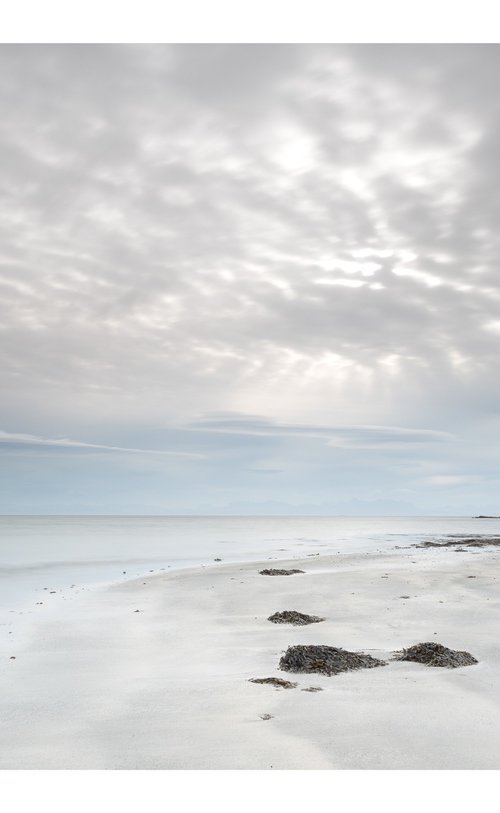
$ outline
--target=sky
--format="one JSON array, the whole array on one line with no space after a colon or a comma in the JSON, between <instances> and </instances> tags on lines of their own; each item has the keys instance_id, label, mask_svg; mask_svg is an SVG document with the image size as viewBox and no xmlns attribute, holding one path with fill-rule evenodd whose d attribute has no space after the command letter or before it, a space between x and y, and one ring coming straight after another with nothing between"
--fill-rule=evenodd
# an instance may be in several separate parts
<instances>
[{"instance_id":1,"label":"sky","mask_svg":"<svg viewBox=\"0 0 500 813\"><path fill-rule=\"evenodd\" d=\"M11 514L500 514L500 110L498 45L116 45L4 46L0 46L0 512Z\"/></svg>"}]
</instances>

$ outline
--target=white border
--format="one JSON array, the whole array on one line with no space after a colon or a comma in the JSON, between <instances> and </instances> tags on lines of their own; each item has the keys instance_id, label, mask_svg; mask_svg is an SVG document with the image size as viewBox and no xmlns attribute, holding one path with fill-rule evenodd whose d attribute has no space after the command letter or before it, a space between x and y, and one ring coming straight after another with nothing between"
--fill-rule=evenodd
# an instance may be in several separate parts
<instances>
[{"instance_id":1,"label":"white border","mask_svg":"<svg viewBox=\"0 0 500 813\"><path fill-rule=\"evenodd\" d=\"M257 0L242 2L235 0L144 0L86 0L43 0L17 0L2 9L1 42L37 43L133 42L138 43L249 43L256 42L279 43L294 42L317 43L406 43L445 42L485 43L498 42L500 29L493 0L455 0L419 0L410 3L403 0L290 0Z\"/></svg>"},{"instance_id":2,"label":"white border","mask_svg":"<svg viewBox=\"0 0 500 813\"><path fill-rule=\"evenodd\" d=\"M179 813L202 811L222 813L285 813L309 813L316 810L346 810L350 813L366 810L382 810L386 813L434 813L441 810L462 812L490 806L498 786L499 772L493 771L307 771L6 771L1 774L3 807L11 813L35 810L39 813L83 813L109 811L122 813L168 811Z\"/></svg>"}]
</instances>

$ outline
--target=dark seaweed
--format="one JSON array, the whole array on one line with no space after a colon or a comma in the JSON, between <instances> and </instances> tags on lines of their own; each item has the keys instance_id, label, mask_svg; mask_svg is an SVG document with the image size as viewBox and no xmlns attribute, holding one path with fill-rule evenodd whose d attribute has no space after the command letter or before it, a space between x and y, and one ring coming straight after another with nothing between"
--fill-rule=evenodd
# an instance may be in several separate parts
<instances>
[{"instance_id":1,"label":"dark seaweed","mask_svg":"<svg viewBox=\"0 0 500 813\"><path fill-rule=\"evenodd\" d=\"M283 575L290 575L300 573L304 573L304 571L299 569L283 569L268 568L258 572L262 575L274 576Z\"/></svg>"},{"instance_id":2,"label":"dark seaweed","mask_svg":"<svg viewBox=\"0 0 500 813\"><path fill-rule=\"evenodd\" d=\"M292 672L321 673L331 676L344 672L367 668L372 668L385 665L385 661L373 657L364 653L351 652L338 648L322 645L296 645L288 648L280 660L279 669Z\"/></svg>"},{"instance_id":3,"label":"dark seaweed","mask_svg":"<svg viewBox=\"0 0 500 813\"><path fill-rule=\"evenodd\" d=\"M277 612L267 618L268 620L274 623L279 624L308 625L308 624L317 623L324 621L324 618L301 613L297 611L285 610L286 611Z\"/></svg>"},{"instance_id":4,"label":"dark seaweed","mask_svg":"<svg viewBox=\"0 0 500 813\"><path fill-rule=\"evenodd\" d=\"M458 651L450 649L436 642L423 642L415 645L394 654L395 660L416 662L430 666L437 667L455 668L475 664L479 661L466 651Z\"/></svg>"},{"instance_id":5,"label":"dark seaweed","mask_svg":"<svg viewBox=\"0 0 500 813\"><path fill-rule=\"evenodd\" d=\"M299 684L279 678L273 677L269 677L267 678L255 678L249 679L249 682L260 684L270 685L274 686L278 688L294 688Z\"/></svg>"}]
</instances>

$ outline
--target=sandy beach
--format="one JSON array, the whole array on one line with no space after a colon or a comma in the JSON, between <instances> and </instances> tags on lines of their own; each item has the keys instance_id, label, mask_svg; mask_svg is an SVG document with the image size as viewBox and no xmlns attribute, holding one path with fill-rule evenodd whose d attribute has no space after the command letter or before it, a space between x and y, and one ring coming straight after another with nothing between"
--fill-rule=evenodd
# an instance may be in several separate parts
<instances>
[{"instance_id":1,"label":"sandy beach","mask_svg":"<svg viewBox=\"0 0 500 813\"><path fill-rule=\"evenodd\" d=\"M500 653L498 647L498 553L494 548L464 551L408 548L383 554L316 556L279 561L279 567L303 568L304 574L271 577L258 574L269 561L203 567L151 576L83 593L63 603L61 594L19 643L14 640L0 667L0 700L3 739L0 768L81 769L491 769L500 767ZM322 644L365 652L387 661L394 651L422 641L433 641L474 654L479 664L452 670L389 660L387 666L332 676L290 673L278 670L279 655L292 644ZM269 623L268 615L288 608L324 617L326 621L302 627ZM250 678L276 676L298 682L294 690L250 683ZM323 689L317 692L301 691L312 686Z\"/></svg>"}]
</instances>

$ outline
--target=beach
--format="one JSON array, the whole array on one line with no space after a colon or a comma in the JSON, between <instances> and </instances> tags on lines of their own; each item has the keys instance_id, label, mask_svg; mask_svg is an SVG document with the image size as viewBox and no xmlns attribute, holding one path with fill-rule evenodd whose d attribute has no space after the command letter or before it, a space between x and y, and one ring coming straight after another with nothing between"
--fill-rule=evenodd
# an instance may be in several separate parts
<instances>
[{"instance_id":1,"label":"beach","mask_svg":"<svg viewBox=\"0 0 500 813\"><path fill-rule=\"evenodd\" d=\"M0 710L3 738L0 768L29 769L498 769L500 761L500 651L498 647L498 548L419 548L395 545L383 552L321 554L321 550L272 561L224 562L149 575L73 594L57 593L29 629L3 653L0 674ZM322 644L370 654L387 662L386 666L334 675L290 673L277 669L281 653L294 644ZM479 663L454 670L391 660L394 652L426 640L472 653ZM323 622L300 627L269 622L267 616L287 609L324 617ZM281 677L298 683L297 688L283 689L252 683L251 678ZM258 571L271 566L305 571L291 576L263 576ZM302 691L315 686L323 691Z\"/></svg>"},{"instance_id":2,"label":"beach","mask_svg":"<svg viewBox=\"0 0 500 813\"><path fill-rule=\"evenodd\" d=\"M93 37L90 2L76 14L15 3L15 34L0 45L1 262L0 266L0 777L12 773L34 798L3 795L8 813L54 806L54 792L34 789L33 773L52 776L70 813L86 813L101 801L127 813L114 788L121 786L134 810L162 806L248 813L267 807L282 813L315 813L318 806L370 810L378 804L444 810L486 805L485 771L500 772L500 287L498 222L500 206L500 51L487 8L452 9L440 23L438 4L385 7L316 4L266 5L177 7L141 4L135 16L121 3L106 20L106 3L97 5L98 35ZM456 774L481 771L467 796ZM255 800L238 779L248 771ZM375 791L367 776L388 774ZM144 776L136 797L127 783ZM201 787L205 773L215 779L211 791ZM200 798L188 803L181 783ZM94 794L83 802L78 785ZM474 29L486 20L486 38Z\"/></svg>"}]
</instances>

